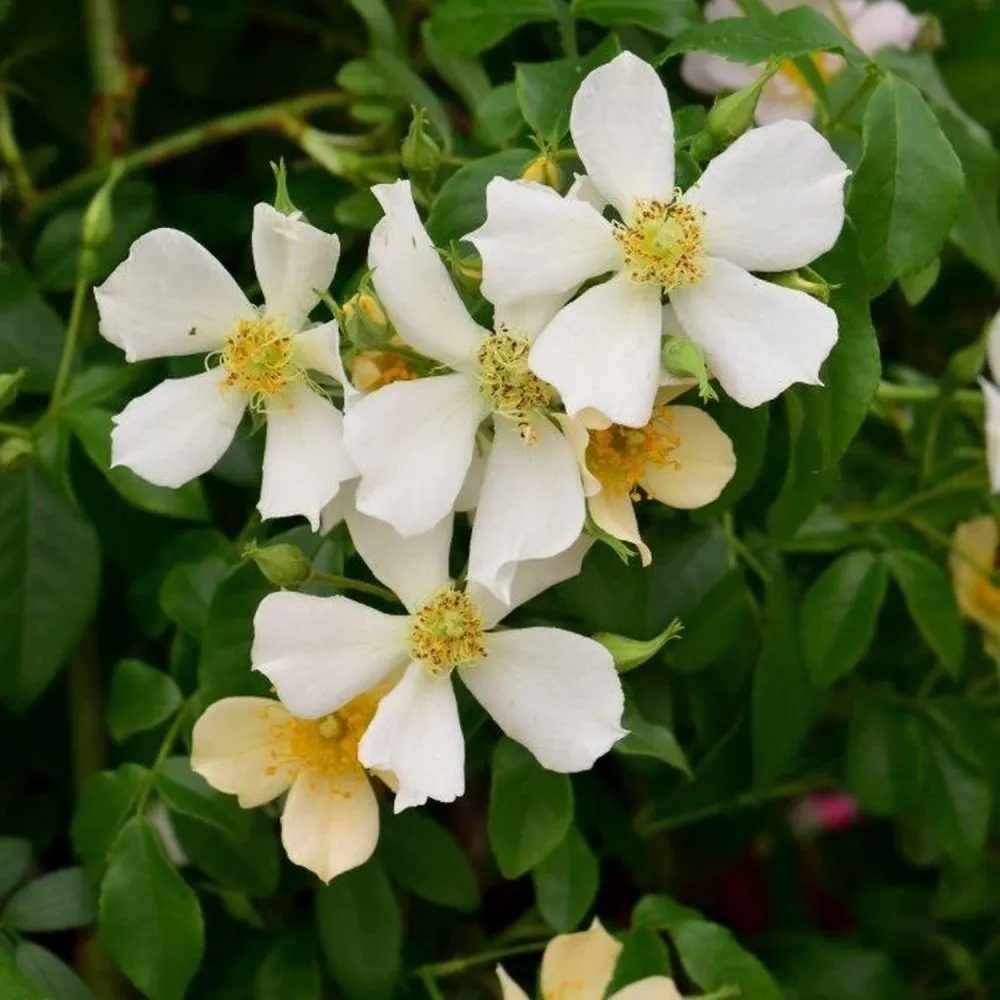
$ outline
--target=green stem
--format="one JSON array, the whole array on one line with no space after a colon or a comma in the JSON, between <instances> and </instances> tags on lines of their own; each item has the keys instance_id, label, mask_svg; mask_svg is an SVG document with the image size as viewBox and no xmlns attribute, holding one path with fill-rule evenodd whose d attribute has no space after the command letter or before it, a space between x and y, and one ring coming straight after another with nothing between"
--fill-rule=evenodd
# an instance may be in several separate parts
<instances>
[{"instance_id":1,"label":"green stem","mask_svg":"<svg viewBox=\"0 0 1000 1000\"><path fill-rule=\"evenodd\" d=\"M192 694L182 705L178 710L162 741L155 758L146 776L135 805L135 813L140 816L144 814L148 806L148 801L155 785L156 778L164 763L170 755L179 736L182 724L188 712L193 705L197 696Z\"/></svg>"},{"instance_id":2,"label":"green stem","mask_svg":"<svg viewBox=\"0 0 1000 1000\"><path fill-rule=\"evenodd\" d=\"M320 582L344 590L351 590L398 604L403 604L393 591L380 585L357 580L342 575L328 573L320 571L314 571L307 582Z\"/></svg>"},{"instance_id":3,"label":"green stem","mask_svg":"<svg viewBox=\"0 0 1000 1000\"><path fill-rule=\"evenodd\" d=\"M500 959L517 955L542 951L548 943L547 939L501 949L497 949L444 962L425 965L416 970L420 977L442 978L458 974L474 966L494 962Z\"/></svg>"},{"instance_id":4,"label":"green stem","mask_svg":"<svg viewBox=\"0 0 1000 1000\"><path fill-rule=\"evenodd\" d=\"M107 761L107 743L102 672L95 627L91 624L80 640L67 666L68 728L73 757L72 762L75 789L78 796L91 777L104 769Z\"/></svg>"},{"instance_id":5,"label":"green stem","mask_svg":"<svg viewBox=\"0 0 1000 1000\"><path fill-rule=\"evenodd\" d=\"M134 89L126 55L124 37L116 0L84 0L84 7L90 64L95 97L93 149L94 162L101 165L110 163L116 149L125 148L130 127L131 107Z\"/></svg>"},{"instance_id":6,"label":"green stem","mask_svg":"<svg viewBox=\"0 0 1000 1000\"><path fill-rule=\"evenodd\" d=\"M977 390L972 389L960 390L948 393L942 391L940 385L906 385L885 381L881 381L876 392L876 400L889 405L900 404L922 404L933 403L947 396L958 405L979 408L984 406L982 394Z\"/></svg>"},{"instance_id":7,"label":"green stem","mask_svg":"<svg viewBox=\"0 0 1000 1000\"><path fill-rule=\"evenodd\" d=\"M311 93L223 116L171 135L121 157L116 161L123 176L134 171L166 162L208 145L224 141L254 131L277 131L287 135L301 125L300 117L321 109L342 106L349 101L348 95L340 91L327 90ZM64 203L101 185L109 173L109 166L102 166L81 173L40 195L29 211L30 218L45 215Z\"/></svg>"},{"instance_id":8,"label":"green stem","mask_svg":"<svg viewBox=\"0 0 1000 1000\"><path fill-rule=\"evenodd\" d=\"M565 56L574 59L579 58L579 51L576 32L575 20L569 3L562 0L551 0L557 18L560 40Z\"/></svg>"},{"instance_id":9,"label":"green stem","mask_svg":"<svg viewBox=\"0 0 1000 1000\"><path fill-rule=\"evenodd\" d=\"M90 288L89 281L82 275L77 278L74 290L70 314L66 329L57 373L46 415L56 414L66 389L75 357L77 343L85 305Z\"/></svg>"},{"instance_id":10,"label":"green stem","mask_svg":"<svg viewBox=\"0 0 1000 1000\"><path fill-rule=\"evenodd\" d=\"M24 159L15 135L8 93L0 89L0 157L9 170L13 188L22 204L28 205L38 196L28 167Z\"/></svg>"},{"instance_id":11,"label":"green stem","mask_svg":"<svg viewBox=\"0 0 1000 1000\"><path fill-rule=\"evenodd\" d=\"M0 434L8 436L29 439L32 435L31 430L22 426L10 423L0 422Z\"/></svg>"}]
</instances>

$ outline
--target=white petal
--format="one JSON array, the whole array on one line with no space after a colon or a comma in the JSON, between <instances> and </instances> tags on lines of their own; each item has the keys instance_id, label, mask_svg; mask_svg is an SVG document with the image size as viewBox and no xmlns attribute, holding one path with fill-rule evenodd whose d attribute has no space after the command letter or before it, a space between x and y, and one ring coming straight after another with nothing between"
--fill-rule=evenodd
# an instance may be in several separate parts
<instances>
[{"instance_id":1,"label":"white petal","mask_svg":"<svg viewBox=\"0 0 1000 1000\"><path fill-rule=\"evenodd\" d=\"M408 610L413 611L450 582L448 559L454 519L449 515L427 532L407 537L402 536L384 521L368 516L355 509L347 512L346 519L352 540L358 552L376 578L396 593Z\"/></svg>"},{"instance_id":2,"label":"white petal","mask_svg":"<svg viewBox=\"0 0 1000 1000\"><path fill-rule=\"evenodd\" d=\"M641 484L655 499L671 507L682 509L694 509L714 501L735 473L736 460L731 441L709 414L695 407L681 405L669 407L669 431L677 436L679 444L671 456L671 464L649 464Z\"/></svg>"},{"instance_id":3,"label":"white petal","mask_svg":"<svg viewBox=\"0 0 1000 1000\"><path fill-rule=\"evenodd\" d=\"M386 521L405 536L428 531L451 512L471 464L478 426L489 410L472 377L457 373L390 384L359 400L345 415L345 439L348 451L361 476L357 497L358 510Z\"/></svg>"},{"instance_id":4,"label":"white petal","mask_svg":"<svg viewBox=\"0 0 1000 1000\"><path fill-rule=\"evenodd\" d=\"M238 796L241 807L252 808L272 800L288 788L293 776L286 766L276 766L276 742L273 732L289 719L289 713L280 703L272 699L253 697L231 697L212 703L198 719L192 732L191 767L217 790Z\"/></svg>"},{"instance_id":5,"label":"white petal","mask_svg":"<svg viewBox=\"0 0 1000 1000\"><path fill-rule=\"evenodd\" d=\"M528 996L525 992L509 975L501 965L496 965L496 971L501 988L502 1000L529 1000Z\"/></svg>"},{"instance_id":6,"label":"white petal","mask_svg":"<svg viewBox=\"0 0 1000 1000\"><path fill-rule=\"evenodd\" d=\"M686 198L704 209L705 246L709 256L722 257L748 270L779 271L805 266L834 245L844 224L844 184L850 171L821 134L805 122L783 121L747 132L712 161Z\"/></svg>"},{"instance_id":7,"label":"white petal","mask_svg":"<svg viewBox=\"0 0 1000 1000\"><path fill-rule=\"evenodd\" d=\"M112 433L112 467L124 466L154 485L177 488L212 468L225 452L234 437L247 403L246 397L239 392L222 387L225 370L216 368L194 376L166 380L149 392L133 400L115 418Z\"/></svg>"},{"instance_id":8,"label":"white petal","mask_svg":"<svg viewBox=\"0 0 1000 1000\"><path fill-rule=\"evenodd\" d=\"M211 351L221 347L224 337L233 330L240 319L255 315L255 311L237 284L215 257L187 234L171 229L157 229L143 235L132 245L128 257L95 292L102 336L125 351L126 359L131 362L156 357L187 355Z\"/></svg>"},{"instance_id":9,"label":"white petal","mask_svg":"<svg viewBox=\"0 0 1000 1000\"><path fill-rule=\"evenodd\" d=\"M544 952L540 977L542 994L546 997L563 996L572 983L573 1000L602 1000L613 974L622 946L604 928L596 918L587 931L555 936L549 943Z\"/></svg>"},{"instance_id":10,"label":"white petal","mask_svg":"<svg viewBox=\"0 0 1000 1000\"><path fill-rule=\"evenodd\" d=\"M325 598L283 591L267 595L258 607L254 620L254 639L251 655L252 667L265 675L274 685L282 702L296 715L303 718L315 718L330 713L376 685L407 661L410 623L407 616L385 614L342 596Z\"/></svg>"},{"instance_id":11,"label":"white petal","mask_svg":"<svg viewBox=\"0 0 1000 1000\"><path fill-rule=\"evenodd\" d=\"M510 602L513 577L517 564L525 560L544 559L558 555L575 542L584 528L585 504L580 471L569 443L547 418L538 416L530 424L536 438L530 443L526 442L512 422L499 417L494 420L495 434L474 523L469 553L469 579L483 585L504 602Z\"/></svg>"},{"instance_id":12,"label":"white petal","mask_svg":"<svg viewBox=\"0 0 1000 1000\"><path fill-rule=\"evenodd\" d=\"M492 628L513 610L549 588L579 574L584 557L595 541L591 536L583 534L567 549L552 558L522 561L514 568L509 601L503 602L481 585L472 580L467 584L466 592L479 609L483 617L486 628Z\"/></svg>"},{"instance_id":13,"label":"white petal","mask_svg":"<svg viewBox=\"0 0 1000 1000\"><path fill-rule=\"evenodd\" d=\"M349 512L355 509L355 499L357 480L353 479L343 483L335 496L326 505L321 513L320 520L320 533L325 535L329 533L343 521Z\"/></svg>"},{"instance_id":14,"label":"white petal","mask_svg":"<svg viewBox=\"0 0 1000 1000\"><path fill-rule=\"evenodd\" d=\"M652 560L652 553L641 537L632 499L627 493L616 493L609 490L602 490L601 492L588 498L588 509L595 524L602 530L614 537L633 545L639 551L641 566L649 566Z\"/></svg>"},{"instance_id":15,"label":"white petal","mask_svg":"<svg viewBox=\"0 0 1000 1000\"><path fill-rule=\"evenodd\" d=\"M587 770L625 734L620 725L623 708L623 690L610 653L594 640L556 628L541 627L492 633L487 636L487 657L474 666L459 668L463 681L507 736L527 747L544 767L561 773Z\"/></svg>"},{"instance_id":16,"label":"white petal","mask_svg":"<svg viewBox=\"0 0 1000 1000\"><path fill-rule=\"evenodd\" d=\"M377 801L368 779L359 765L347 773L334 776L301 773L292 786L284 806L281 822L282 842L287 855L292 862L308 869L325 882L364 863L373 853L377 843L379 830L379 815Z\"/></svg>"},{"instance_id":17,"label":"white petal","mask_svg":"<svg viewBox=\"0 0 1000 1000\"><path fill-rule=\"evenodd\" d=\"M765 86L755 111L755 121L762 126L769 126L781 121L792 120L808 123L813 120L815 109L815 100L811 91L797 86L781 87L782 81L775 77Z\"/></svg>"},{"instance_id":18,"label":"white petal","mask_svg":"<svg viewBox=\"0 0 1000 1000\"><path fill-rule=\"evenodd\" d=\"M395 688L381 700L375 715L359 744L359 758L366 767L391 771L398 781L394 809L397 813L408 807L424 804L429 798L444 802L452 801L464 793L464 744L451 677L434 677L419 662L412 662Z\"/></svg>"},{"instance_id":19,"label":"white petal","mask_svg":"<svg viewBox=\"0 0 1000 1000\"><path fill-rule=\"evenodd\" d=\"M584 202L591 205L597 211L602 213L607 205L607 201L590 178L585 174L575 174L573 182L566 193L565 198Z\"/></svg>"},{"instance_id":20,"label":"white petal","mask_svg":"<svg viewBox=\"0 0 1000 1000\"><path fill-rule=\"evenodd\" d=\"M567 292L546 295L541 295L498 306L494 309L494 327L497 332L507 332L525 337L532 344L539 334L571 297Z\"/></svg>"},{"instance_id":21,"label":"white petal","mask_svg":"<svg viewBox=\"0 0 1000 1000\"><path fill-rule=\"evenodd\" d=\"M673 981L665 976L652 976L631 983L612 995L608 1000L684 1000Z\"/></svg>"},{"instance_id":22,"label":"white petal","mask_svg":"<svg viewBox=\"0 0 1000 1000\"><path fill-rule=\"evenodd\" d=\"M489 333L473 320L457 291L439 254L425 231L412 198L409 180L401 180L391 184L374 185L372 191L386 213L372 231L368 259L376 292L382 305L402 339L419 352L453 366L470 363L479 343Z\"/></svg>"},{"instance_id":23,"label":"white petal","mask_svg":"<svg viewBox=\"0 0 1000 1000\"><path fill-rule=\"evenodd\" d=\"M884 47L892 47L908 51L913 47L921 28L921 19L913 15L904 4L893 0L878 0L865 5L861 12L851 23L851 36L860 49L871 56Z\"/></svg>"},{"instance_id":24,"label":"white petal","mask_svg":"<svg viewBox=\"0 0 1000 1000\"><path fill-rule=\"evenodd\" d=\"M630 52L623 52L610 62L592 71L582 82L574 98L571 114L571 131L577 151L592 182L627 221L631 218L636 198L658 198L669 200L674 189L674 129L667 93L654 68Z\"/></svg>"},{"instance_id":25,"label":"white petal","mask_svg":"<svg viewBox=\"0 0 1000 1000\"><path fill-rule=\"evenodd\" d=\"M1000 392L995 385L984 379L980 379L980 384L983 394L985 406L985 418L986 454L990 481L991 493L1000 493Z\"/></svg>"},{"instance_id":26,"label":"white petal","mask_svg":"<svg viewBox=\"0 0 1000 1000\"><path fill-rule=\"evenodd\" d=\"M454 505L456 512L469 512L474 510L478 504L487 462L492 443L481 436L476 438L472 461Z\"/></svg>"},{"instance_id":27,"label":"white petal","mask_svg":"<svg viewBox=\"0 0 1000 1000\"><path fill-rule=\"evenodd\" d=\"M820 384L819 369L837 341L837 316L830 308L802 292L765 282L723 259L709 259L705 277L696 284L673 291L673 305L689 337L703 348L711 369L728 394L744 406L753 407L772 399L793 383Z\"/></svg>"},{"instance_id":28,"label":"white petal","mask_svg":"<svg viewBox=\"0 0 1000 1000\"><path fill-rule=\"evenodd\" d=\"M264 202L255 205L252 240L255 269L265 300L265 315L280 320L287 332L294 333L302 328L309 313L319 301L318 293L328 290L336 269L340 252L339 237L326 233L294 215L285 215Z\"/></svg>"},{"instance_id":29,"label":"white petal","mask_svg":"<svg viewBox=\"0 0 1000 1000\"><path fill-rule=\"evenodd\" d=\"M591 277L622 268L623 258L611 225L598 211L584 201L563 198L546 186L494 177L487 187L487 218L482 227L465 237L477 247L483 263L482 294L495 305L503 305L543 295L568 294Z\"/></svg>"},{"instance_id":30,"label":"white petal","mask_svg":"<svg viewBox=\"0 0 1000 1000\"><path fill-rule=\"evenodd\" d=\"M986 333L986 353L990 371L994 381L1000 380L1000 313L996 313L990 321Z\"/></svg>"},{"instance_id":31,"label":"white petal","mask_svg":"<svg viewBox=\"0 0 1000 1000\"><path fill-rule=\"evenodd\" d=\"M531 351L529 364L537 375L554 386L562 396L566 412L572 415L589 406L599 410L614 422L639 428L648 422L656 390L660 367L661 310L659 288L651 285L638 285L622 274L608 281L589 289L559 312L555 318L542 332Z\"/></svg>"},{"instance_id":32,"label":"white petal","mask_svg":"<svg viewBox=\"0 0 1000 1000\"><path fill-rule=\"evenodd\" d=\"M346 373L340 353L340 334L338 325L335 319L296 334L292 340L293 362L302 368L318 372L335 379L347 390L352 385Z\"/></svg>"}]
</instances>

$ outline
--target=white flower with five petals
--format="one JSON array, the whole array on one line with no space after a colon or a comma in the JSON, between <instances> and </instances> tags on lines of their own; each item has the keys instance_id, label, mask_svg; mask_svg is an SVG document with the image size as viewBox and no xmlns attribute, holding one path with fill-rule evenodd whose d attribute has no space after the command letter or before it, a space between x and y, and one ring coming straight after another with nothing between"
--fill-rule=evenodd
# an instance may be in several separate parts
<instances>
[{"instance_id":1,"label":"white flower with five petals","mask_svg":"<svg viewBox=\"0 0 1000 1000\"><path fill-rule=\"evenodd\" d=\"M624 695L610 653L596 641L558 628L493 629L514 607L550 586L577 573L588 542L584 538L556 559L520 563L513 581L511 602L503 605L475 583L458 590L447 572L453 518L447 518L428 533L403 538L384 522L353 511L347 514L352 540L375 576L397 593L408 614L387 614L344 597L317 597L283 591L266 597L256 612L252 664L272 681L283 703L300 718L317 718L335 711L361 693L389 680L398 682L380 704L359 745L359 760L368 768L392 772L398 783L395 811L432 800L451 801L464 792L464 747L452 677L454 671L507 736L527 747L545 768L570 773L587 769L620 738Z\"/></svg>"},{"instance_id":2,"label":"white flower with five petals","mask_svg":"<svg viewBox=\"0 0 1000 1000\"><path fill-rule=\"evenodd\" d=\"M227 449L248 406L267 416L267 432L259 510L264 517L304 515L316 529L321 509L354 472L343 446L342 415L308 374L311 370L345 384L336 322L308 326L308 315L332 280L339 256L339 240L293 215L284 215L267 204L255 206L252 240L254 263L266 304L256 309L218 260L187 234L169 228L150 231L134 243L127 258L95 292L103 336L124 350L128 361L206 353L219 363L196 376L168 380L133 401L116 417L112 438L112 466L125 466L155 485L175 488L211 469Z\"/></svg>"},{"instance_id":3,"label":"white flower with five petals","mask_svg":"<svg viewBox=\"0 0 1000 1000\"><path fill-rule=\"evenodd\" d=\"M533 338L566 299L550 296L497 312L494 332L483 328L471 318L417 214L408 180L372 188L386 212L372 233L369 255L373 283L381 304L404 343L449 368L450 372L391 383L354 402L345 415L345 444L360 475L356 504L362 512L384 520L407 537L427 531L453 511L477 454L477 436L483 420L492 419L494 437L484 466L470 551L469 577L507 600L517 562L554 557L574 543L584 527L585 511L582 481L571 447L547 412L554 400L553 391L527 369L527 359Z\"/></svg>"},{"instance_id":4,"label":"white flower with five petals","mask_svg":"<svg viewBox=\"0 0 1000 1000\"><path fill-rule=\"evenodd\" d=\"M710 164L695 185L683 194L675 188L674 131L667 93L653 68L627 51L588 75L573 98L571 134L590 181L621 218L610 222L592 204L560 198L546 187L494 178L487 188L488 221L468 237L483 257L483 294L501 307L546 295L571 292L586 280L611 272L611 278L589 288L559 312L536 339L529 360L533 372L557 388L570 415L591 406L619 424L641 428L649 420L659 379L662 299L666 292L686 335L703 350L714 375L733 398L749 407L768 401L795 382L819 384L819 369L837 339L837 321L832 309L805 294L757 278L749 272L778 272L802 267L833 246L844 222L843 187L849 171L824 138L805 122L782 122L746 133Z\"/></svg>"}]
</instances>

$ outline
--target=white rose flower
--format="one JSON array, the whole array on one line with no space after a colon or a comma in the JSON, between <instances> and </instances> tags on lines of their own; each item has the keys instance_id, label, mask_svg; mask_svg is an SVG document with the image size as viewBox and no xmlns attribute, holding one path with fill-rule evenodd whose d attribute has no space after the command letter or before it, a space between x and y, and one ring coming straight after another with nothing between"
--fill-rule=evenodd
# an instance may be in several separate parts
<instances>
[{"instance_id":1,"label":"white rose flower","mask_svg":"<svg viewBox=\"0 0 1000 1000\"><path fill-rule=\"evenodd\" d=\"M254 264L266 304L256 309L217 259L184 232L158 228L135 241L127 258L95 292L104 337L124 350L128 361L203 353L219 363L199 375L168 380L133 401L116 418L112 438L112 466L125 466L153 484L175 488L211 469L227 449L248 406L266 416L267 432L259 510L264 518L303 515L317 529L321 509L336 493L341 482L355 473L343 447L342 415L307 374L312 370L345 383L336 322L308 326L308 315L332 280L339 256L339 240L293 215L284 215L267 204L255 206L252 240Z\"/></svg>"},{"instance_id":2,"label":"white rose flower","mask_svg":"<svg viewBox=\"0 0 1000 1000\"><path fill-rule=\"evenodd\" d=\"M345 415L345 444L360 477L356 502L360 511L386 521L404 536L426 532L454 510L477 453L477 435L483 420L492 420L494 437L484 464L470 551L469 577L507 600L516 563L555 556L573 544L584 528L585 510L581 477L570 446L548 413L555 401L554 391L529 371L527 361L533 339L566 298L546 296L514 308L498 309L493 333L472 320L417 214L408 180L372 188L386 212L372 233L369 255L373 283L381 304L403 342L451 370L447 373L387 384L352 404Z\"/></svg>"},{"instance_id":3,"label":"white rose flower","mask_svg":"<svg viewBox=\"0 0 1000 1000\"><path fill-rule=\"evenodd\" d=\"M913 15L904 4L893 0L766 0L769 7L777 12L800 6L812 7L828 19L862 51L870 56L887 46L910 51L921 28L921 19ZM815 94L793 60L783 62L777 74L765 85L756 109L756 119L762 125L786 119L811 120L815 110ZM707 93L736 90L751 84L763 67L735 63L711 54L694 53L684 56L681 72L685 82L694 89ZM736 0L708 0L703 9L706 21L745 16ZM822 78L827 81L842 70L846 62L833 53L819 53L812 60Z\"/></svg>"},{"instance_id":4,"label":"white rose flower","mask_svg":"<svg viewBox=\"0 0 1000 1000\"><path fill-rule=\"evenodd\" d=\"M1000 493L1000 390L995 383L981 377L979 381L983 394L985 406L985 421L986 455L991 491L994 494ZM1000 379L1000 312L991 321L987 335L986 350L990 371L994 380Z\"/></svg>"},{"instance_id":5,"label":"white rose flower","mask_svg":"<svg viewBox=\"0 0 1000 1000\"><path fill-rule=\"evenodd\" d=\"M191 767L218 790L237 795L240 806L254 809L288 792L281 819L282 843L290 860L314 872L323 882L364 863L372 854L378 841L379 813L374 791L358 758L358 742L375 713L379 692L364 692L336 711L315 719L298 718L277 700L257 697L229 697L213 703L199 718L192 732Z\"/></svg>"},{"instance_id":6,"label":"white rose flower","mask_svg":"<svg viewBox=\"0 0 1000 1000\"><path fill-rule=\"evenodd\" d=\"M577 573L588 542L584 539L555 559L522 563L514 576L511 601L504 605L475 583L459 590L447 572L453 518L446 518L429 533L402 538L384 522L355 512L348 514L352 539L375 576L397 593L408 614L387 614L341 596L325 598L284 591L266 596L256 613L252 663L273 682L283 703L298 716L312 719L333 712L361 693L389 680L399 682L383 699L359 746L359 759L365 767L393 772L398 783L395 811L432 800L451 801L464 792L464 746L452 678L453 671L508 736L527 747L545 768L569 773L587 769L620 738L624 695L610 653L594 640L553 627L492 630L515 607L555 583Z\"/></svg>"},{"instance_id":7,"label":"white rose flower","mask_svg":"<svg viewBox=\"0 0 1000 1000\"><path fill-rule=\"evenodd\" d=\"M590 181L621 217L612 223L588 202L563 199L546 187L495 178L487 188L487 223L469 236L483 257L483 295L502 306L573 290L588 279L611 272L611 278L593 286L561 310L536 339L529 360L532 371L557 388L570 415L592 406L617 424L641 428L649 420L659 380L662 296L666 293L687 336L702 349L715 376L731 396L746 407L762 404L796 382L819 384L819 368L837 340L837 319L832 310L809 296L754 277L750 271L777 272L804 266L834 245L844 222L843 186L849 171L824 138L806 123L786 121L748 132L710 163L697 183L684 194L675 188L673 123L667 94L654 69L628 52L587 75L574 98L570 129Z\"/></svg>"}]
</instances>

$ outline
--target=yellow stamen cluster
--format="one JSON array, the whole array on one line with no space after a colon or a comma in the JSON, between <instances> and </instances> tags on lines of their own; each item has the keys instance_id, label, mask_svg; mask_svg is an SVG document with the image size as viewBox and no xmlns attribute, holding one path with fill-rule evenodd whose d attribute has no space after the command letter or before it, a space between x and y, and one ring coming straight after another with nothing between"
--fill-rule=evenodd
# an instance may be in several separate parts
<instances>
[{"instance_id":1,"label":"yellow stamen cluster","mask_svg":"<svg viewBox=\"0 0 1000 1000\"><path fill-rule=\"evenodd\" d=\"M411 653L435 676L447 676L456 666L478 662L486 657L485 628L481 612L466 594L449 587L441 591L419 609L413 616L410 638Z\"/></svg>"},{"instance_id":2,"label":"yellow stamen cluster","mask_svg":"<svg viewBox=\"0 0 1000 1000\"><path fill-rule=\"evenodd\" d=\"M386 350L370 349L359 352L350 362L351 378L356 388L363 392L372 392L382 387L398 381L417 379L418 375L409 359L400 354Z\"/></svg>"},{"instance_id":3,"label":"yellow stamen cluster","mask_svg":"<svg viewBox=\"0 0 1000 1000\"><path fill-rule=\"evenodd\" d=\"M358 697L336 712L311 720L282 715L271 709L265 709L262 718L272 721L269 734L271 739L270 761L264 771L269 777L284 769L293 777L303 772L319 777L342 775L358 768L358 745L377 708L378 695L367 693Z\"/></svg>"},{"instance_id":4,"label":"yellow stamen cluster","mask_svg":"<svg viewBox=\"0 0 1000 1000\"><path fill-rule=\"evenodd\" d=\"M668 406L662 406L655 411L652 420L640 429L614 424L605 429L589 430L589 440L585 455L587 468L600 482L605 490L615 494L628 494L634 501L641 497L639 486L648 492L648 488L643 482L649 465L669 466L679 470L680 464L674 454L680 443L679 437L672 429L673 415Z\"/></svg>"},{"instance_id":5,"label":"yellow stamen cluster","mask_svg":"<svg viewBox=\"0 0 1000 1000\"><path fill-rule=\"evenodd\" d=\"M677 189L671 200L637 199L631 224L615 223L614 236L624 252L626 271L635 283L659 285L668 292L701 279L704 272L703 212L686 201Z\"/></svg>"},{"instance_id":6,"label":"yellow stamen cluster","mask_svg":"<svg viewBox=\"0 0 1000 1000\"><path fill-rule=\"evenodd\" d=\"M294 363L292 340L275 320L261 317L240 320L234 332L225 338L221 354L221 362L227 373L223 383L224 388L235 389L249 395L254 402L273 396L282 391L288 383L301 377L303 373Z\"/></svg>"},{"instance_id":7,"label":"yellow stamen cluster","mask_svg":"<svg viewBox=\"0 0 1000 1000\"><path fill-rule=\"evenodd\" d=\"M545 410L551 405L553 393L551 387L532 372L527 364L531 346L527 338L512 334L502 326L499 331L486 338L479 347L477 355L478 369L477 378L480 391L489 402L494 413L515 422L526 440L530 440L530 421L533 414Z\"/></svg>"}]
</instances>

